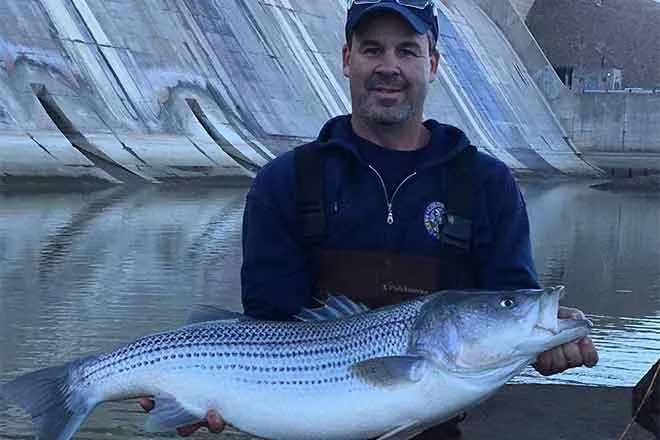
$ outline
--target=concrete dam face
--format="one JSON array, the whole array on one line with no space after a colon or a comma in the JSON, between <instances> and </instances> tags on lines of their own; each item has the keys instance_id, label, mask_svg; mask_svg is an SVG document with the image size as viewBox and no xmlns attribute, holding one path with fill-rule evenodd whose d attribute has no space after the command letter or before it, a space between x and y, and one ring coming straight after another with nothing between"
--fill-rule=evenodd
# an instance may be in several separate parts
<instances>
[{"instance_id":1,"label":"concrete dam face","mask_svg":"<svg viewBox=\"0 0 660 440\"><path fill-rule=\"evenodd\" d=\"M4 0L0 7L0 177L5 183L15 178L80 178L113 182L160 181L174 178L249 177L277 154L315 137L323 122L334 116L350 112L349 84L340 71L345 11L344 0ZM441 61L439 80L432 85L425 115L462 128L476 146L498 157L516 170L591 174L595 170L578 156L530 69L516 51L510 35L506 36L480 3L474 0L452 0L451 4L440 4ZM508 0L489 0L506 8L513 8Z\"/></svg>"}]
</instances>

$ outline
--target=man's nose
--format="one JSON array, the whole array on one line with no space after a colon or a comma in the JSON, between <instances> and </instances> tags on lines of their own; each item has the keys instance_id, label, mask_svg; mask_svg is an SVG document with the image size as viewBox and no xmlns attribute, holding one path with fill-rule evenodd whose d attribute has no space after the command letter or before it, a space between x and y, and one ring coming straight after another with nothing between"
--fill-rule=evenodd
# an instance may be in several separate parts
<instances>
[{"instance_id":1,"label":"man's nose","mask_svg":"<svg viewBox=\"0 0 660 440\"><path fill-rule=\"evenodd\" d=\"M381 59L381 61L375 70L379 73L394 74L400 73L400 67L399 60L394 50L388 50L383 52Z\"/></svg>"}]
</instances>

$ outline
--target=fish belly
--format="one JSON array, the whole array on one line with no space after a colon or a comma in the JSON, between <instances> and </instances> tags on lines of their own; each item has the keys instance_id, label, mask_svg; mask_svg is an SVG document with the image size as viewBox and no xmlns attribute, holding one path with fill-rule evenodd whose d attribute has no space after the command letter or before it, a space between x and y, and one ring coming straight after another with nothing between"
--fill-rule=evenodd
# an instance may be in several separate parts
<instances>
[{"instance_id":1,"label":"fish belly","mask_svg":"<svg viewBox=\"0 0 660 440\"><path fill-rule=\"evenodd\" d=\"M155 396L157 403L160 396L175 399L186 412L202 419L209 409L216 409L225 420L242 431L264 438L283 440L314 439L325 440L366 439L376 437L404 425L415 422L424 425L438 423L453 416L481 399L490 390L479 387L475 387L442 374L430 374L421 381L386 387L367 384L349 373L345 367L321 371L312 369L291 373L281 372L277 364L259 368L244 361L244 369L233 368L226 361L204 364L198 361L178 362L133 370L132 374L114 374L97 388L98 395L103 395L102 401L145 395Z\"/></svg>"},{"instance_id":2,"label":"fish belly","mask_svg":"<svg viewBox=\"0 0 660 440\"><path fill-rule=\"evenodd\" d=\"M422 426L431 426L451 418L473 405L489 392L489 388L475 387L439 375L418 382L392 387L377 387L366 385L356 378L342 384L331 386L301 386L285 388L231 388L232 392L223 392L224 402L218 402L220 410L231 424L242 430L264 438L285 440L314 439L323 440L367 439L376 437L402 426L412 423Z\"/></svg>"},{"instance_id":3,"label":"fish belly","mask_svg":"<svg viewBox=\"0 0 660 440\"><path fill-rule=\"evenodd\" d=\"M286 440L311 439L325 440L366 439L375 437L416 420L416 409L424 406L423 395L418 386L402 386L396 389L379 389L371 387L365 387L360 383L356 382L332 387L306 387L271 389L265 387L259 390L232 389L219 404L220 410L227 421L243 431L265 438Z\"/></svg>"}]
</instances>

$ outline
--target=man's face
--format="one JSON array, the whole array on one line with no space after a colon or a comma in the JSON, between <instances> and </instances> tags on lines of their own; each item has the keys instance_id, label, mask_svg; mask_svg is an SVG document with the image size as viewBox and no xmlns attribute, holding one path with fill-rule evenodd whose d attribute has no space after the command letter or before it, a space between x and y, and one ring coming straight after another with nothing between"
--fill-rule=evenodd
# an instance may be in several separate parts
<instances>
[{"instance_id":1,"label":"man's face","mask_svg":"<svg viewBox=\"0 0 660 440\"><path fill-rule=\"evenodd\" d=\"M351 44L343 47L343 70L345 75L350 78L350 85L354 115L378 124L391 125L403 123L415 116L421 117L429 85L436 77L439 56L435 50L431 50L428 36L419 34L400 16L394 13L373 13L363 19L353 34Z\"/></svg>"}]
</instances>

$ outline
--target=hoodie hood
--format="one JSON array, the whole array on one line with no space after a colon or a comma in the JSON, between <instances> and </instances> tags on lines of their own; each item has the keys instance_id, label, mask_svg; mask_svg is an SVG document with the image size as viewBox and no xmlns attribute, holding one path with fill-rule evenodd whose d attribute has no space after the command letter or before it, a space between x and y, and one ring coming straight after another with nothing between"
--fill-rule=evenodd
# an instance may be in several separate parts
<instances>
[{"instance_id":1,"label":"hoodie hood","mask_svg":"<svg viewBox=\"0 0 660 440\"><path fill-rule=\"evenodd\" d=\"M424 149L422 163L425 167L443 164L470 146L470 142L464 132L453 126L439 123L432 118L424 122L425 127L430 130L431 136L428 144ZM322 128L317 139L316 148L338 148L349 151L360 159L360 154L355 142L355 136L363 142L370 142L367 140L359 137L353 130L351 122L351 115L343 115L329 120Z\"/></svg>"}]
</instances>

